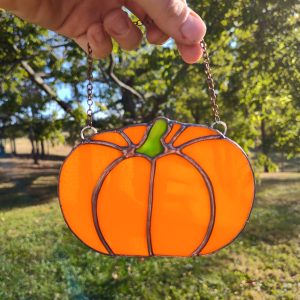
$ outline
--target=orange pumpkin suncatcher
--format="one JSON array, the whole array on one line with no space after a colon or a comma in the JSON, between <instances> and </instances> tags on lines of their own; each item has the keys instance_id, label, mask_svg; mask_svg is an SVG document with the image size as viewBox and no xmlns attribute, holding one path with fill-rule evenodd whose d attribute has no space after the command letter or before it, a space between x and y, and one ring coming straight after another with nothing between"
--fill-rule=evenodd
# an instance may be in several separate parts
<instances>
[{"instance_id":1,"label":"orange pumpkin suncatcher","mask_svg":"<svg viewBox=\"0 0 300 300\"><path fill-rule=\"evenodd\" d=\"M240 146L216 130L206 126L186 124L158 117L151 124L139 124L97 134L79 144L70 154L62 166L59 184L59 197L64 218L74 234L89 247L104 254L115 255L142 256L184 256L203 255L212 253L230 243L244 227L252 207L254 195L254 177L249 161Z\"/></svg>"},{"instance_id":2,"label":"orange pumpkin suncatcher","mask_svg":"<svg viewBox=\"0 0 300 300\"><path fill-rule=\"evenodd\" d=\"M86 128L97 131L92 125L92 51L88 43L89 57L88 82L88 125L81 132L82 142L72 150L62 166L59 179L59 199L65 220L72 232L85 244L98 252L109 255L144 256L194 256L210 254L224 247L234 240L244 227L249 217L253 205L255 185L253 173L249 160L240 146L225 136L227 125L220 120L206 46L203 40L201 46L203 50L204 63L215 121L211 127L177 122L161 117L148 124L138 124L99 133L87 138L83 135ZM225 129L224 134L214 128L216 124L223 125Z\"/></svg>"}]
</instances>

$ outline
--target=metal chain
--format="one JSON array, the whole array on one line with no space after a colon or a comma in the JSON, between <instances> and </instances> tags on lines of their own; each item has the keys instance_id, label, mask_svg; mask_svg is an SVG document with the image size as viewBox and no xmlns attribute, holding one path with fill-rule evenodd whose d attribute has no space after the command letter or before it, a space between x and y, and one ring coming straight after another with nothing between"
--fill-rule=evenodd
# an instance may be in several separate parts
<instances>
[{"instance_id":1,"label":"metal chain","mask_svg":"<svg viewBox=\"0 0 300 300\"><path fill-rule=\"evenodd\" d=\"M200 41L200 45L203 50L203 56L204 62L205 72L207 76L207 81L209 93L210 98L214 117L214 122L211 126L213 127L218 124L221 124L224 128L224 135L227 129L226 123L222 122L220 118L218 105L216 102L216 98L217 98L214 85L214 81L212 77L212 72L211 72L209 55L207 50L207 46L204 40ZM92 70L93 72L93 67L92 48L88 42L88 56L87 60L88 62L87 77L88 81L87 88L87 102L88 106L87 113L87 125L82 131L82 137L83 135L83 131L87 128L91 128L95 130L92 126L92 116L93 110L92 112L93 100L93 77ZM143 21L139 20L132 22L137 26L142 26L145 24L150 24L153 22L150 18Z\"/></svg>"},{"instance_id":2,"label":"metal chain","mask_svg":"<svg viewBox=\"0 0 300 300\"><path fill-rule=\"evenodd\" d=\"M207 76L207 81L210 99L211 101L212 109L214 117L214 125L219 123L226 127L225 123L221 121L219 113L219 107L217 103L216 102L216 98L217 98L214 85L214 81L212 77L212 74L210 66L210 60L209 55L207 49L207 45L203 39L200 43L200 45L203 50L203 55L205 70L205 72ZM147 23L150 24L153 22L152 20L148 18L148 19L142 21L138 20L132 23L138 26L142 26Z\"/></svg>"},{"instance_id":3,"label":"metal chain","mask_svg":"<svg viewBox=\"0 0 300 300\"><path fill-rule=\"evenodd\" d=\"M86 112L87 114L87 120L85 129L89 127L91 128L93 124L93 112L92 108L93 104L93 73L92 75L93 70L93 66L92 49L89 43L87 43L87 48L88 52L87 61L88 65L87 72L87 81L88 79L87 88L87 102L88 108ZM151 23L151 22L150 18L148 21L148 19L144 21L139 20L132 22L137 26L143 26L146 22Z\"/></svg>"},{"instance_id":4,"label":"metal chain","mask_svg":"<svg viewBox=\"0 0 300 300\"><path fill-rule=\"evenodd\" d=\"M210 66L210 61L209 56L207 50L207 46L204 40L203 39L200 43L201 47L203 50L203 56L204 62L205 72L207 76L207 81L210 98L215 122L221 122L220 116L219 113L219 108L217 103L216 102L216 94L214 85L214 81L212 77L212 74Z\"/></svg>"},{"instance_id":5,"label":"metal chain","mask_svg":"<svg viewBox=\"0 0 300 300\"><path fill-rule=\"evenodd\" d=\"M84 142L84 140L89 140L91 133L95 134L97 133L97 129L92 126L93 122L93 113L92 109L93 103L93 73L92 75L93 70L93 66L92 49L89 43L87 45L88 54L87 59L88 66L87 71L87 78L88 82L86 87L87 89L87 106L88 104L86 125L81 131L81 138ZM88 132L89 134L85 133Z\"/></svg>"},{"instance_id":6,"label":"metal chain","mask_svg":"<svg viewBox=\"0 0 300 300\"><path fill-rule=\"evenodd\" d=\"M93 110L92 112L93 100L93 73L92 75L93 70L93 66L92 49L89 43L87 44L88 48L88 52L87 63L88 61L87 76L88 81L87 88L87 102L88 106L87 113L87 126L93 127L92 126L93 119L92 121L92 117Z\"/></svg>"}]
</instances>

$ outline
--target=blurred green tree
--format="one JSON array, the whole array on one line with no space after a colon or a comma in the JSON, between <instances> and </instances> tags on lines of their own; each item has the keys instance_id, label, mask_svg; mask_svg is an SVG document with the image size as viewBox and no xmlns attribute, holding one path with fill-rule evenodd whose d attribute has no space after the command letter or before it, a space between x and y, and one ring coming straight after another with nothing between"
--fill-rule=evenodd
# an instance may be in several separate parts
<instances>
[{"instance_id":1,"label":"blurred green tree","mask_svg":"<svg viewBox=\"0 0 300 300\"><path fill-rule=\"evenodd\" d=\"M228 134L245 148L259 150L258 160L263 164L266 172L273 165L269 155L274 152L280 152L283 157L289 158L299 153L299 88L300 71L298 57L300 52L299 21L299 2L294 0L277 1L267 0L226 1L190 0L188 4L201 14L207 25L208 30L206 40L211 58L221 116L230 125ZM182 62L170 40L164 47L155 47L144 42L137 51L128 52L122 51L115 45L113 56L95 63L94 74L95 83L94 112L95 126L99 128L110 128L134 122L147 122L159 114L182 121L210 124L212 118L203 64L189 65ZM11 116L18 110L24 96L21 87L29 83L35 85L46 102L56 109L59 126L68 133L67 141L73 143L78 137L80 128L84 125L85 113L86 58L84 53L73 43L50 32L29 24L2 12L0 19L2 33L0 39L0 59L2 63L0 67L0 106L2 134L8 119L3 112L9 111ZM49 109L48 105L40 107L39 119ZM64 97L59 93L62 89L70 91L68 97ZM60 127L56 131L49 125L50 130L58 134ZM17 124L21 120L13 119L12 123Z\"/></svg>"}]
</instances>

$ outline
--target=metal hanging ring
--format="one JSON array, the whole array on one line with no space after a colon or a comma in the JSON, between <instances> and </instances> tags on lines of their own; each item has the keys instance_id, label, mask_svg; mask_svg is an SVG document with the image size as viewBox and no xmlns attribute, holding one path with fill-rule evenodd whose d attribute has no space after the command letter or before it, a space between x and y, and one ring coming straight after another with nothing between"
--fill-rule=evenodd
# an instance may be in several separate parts
<instances>
[{"instance_id":1,"label":"metal hanging ring","mask_svg":"<svg viewBox=\"0 0 300 300\"><path fill-rule=\"evenodd\" d=\"M225 136L227 132L227 124L225 122L221 121L216 121L211 124L211 128L216 129L214 128L216 125L220 125L223 126L223 130L222 134Z\"/></svg>"},{"instance_id":2,"label":"metal hanging ring","mask_svg":"<svg viewBox=\"0 0 300 300\"><path fill-rule=\"evenodd\" d=\"M89 126L84 126L86 127L82 128L81 132L80 136L81 134L81 139L83 140L87 140L91 135L92 137L92 135L97 133L97 129L95 127L91 126L87 125ZM93 132L93 134L88 136L89 137L85 137L85 136L84 132L87 130L92 130Z\"/></svg>"}]
</instances>

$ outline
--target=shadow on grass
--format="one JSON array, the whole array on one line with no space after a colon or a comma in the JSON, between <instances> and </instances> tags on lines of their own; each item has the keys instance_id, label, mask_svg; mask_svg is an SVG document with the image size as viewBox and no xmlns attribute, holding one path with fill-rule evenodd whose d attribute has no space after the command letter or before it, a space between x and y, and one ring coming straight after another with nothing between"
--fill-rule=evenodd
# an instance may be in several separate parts
<instances>
[{"instance_id":1,"label":"shadow on grass","mask_svg":"<svg viewBox=\"0 0 300 300\"><path fill-rule=\"evenodd\" d=\"M244 236L252 245L260 241L273 245L280 243L285 243L292 239L297 238L299 234L300 216L300 206L299 202L300 194L300 176L291 176L291 178L282 177L282 178L271 177L263 179L261 184L258 188L257 197L251 217Z\"/></svg>"},{"instance_id":2,"label":"shadow on grass","mask_svg":"<svg viewBox=\"0 0 300 300\"><path fill-rule=\"evenodd\" d=\"M282 158L280 154L279 153L275 153L270 155L271 159L277 164L281 172L300 172L300 157L298 154L298 156L288 160L286 158Z\"/></svg>"},{"instance_id":3,"label":"shadow on grass","mask_svg":"<svg viewBox=\"0 0 300 300\"><path fill-rule=\"evenodd\" d=\"M298 237L299 233L299 227L300 223L299 212L294 210L291 203L291 205L275 205L269 206L267 211L257 210L253 212L253 217L251 218L244 236L243 237L251 242L251 244L260 241L273 245L280 243L285 243L291 239Z\"/></svg>"},{"instance_id":4,"label":"shadow on grass","mask_svg":"<svg viewBox=\"0 0 300 300\"><path fill-rule=\"evenodd\" d=\"M57 196L57 176L59 171L59 167L61 163L60 160L49 160L41 161L40 165L34 165L31 159L27 159L25 155L22 158L9 155L0 157L0 210L6 210L15 208L36 205L45 203Z\"/></svg>"},{"instance_id":5,"label":"shadow on grass","mask_svg":"<svg viewBox=\"0 0 300 300\"><path fill-rule=\"evenodd\" d=\"M52 155L39 156L38 159L40 161L46 161L44 160L51 161L62 161L67 157L64 155L58 155L50 154ZM30 154L14 154L16 155L8 154L4 154L6 155L2 155L0 158L5 157L14 157L20 159L31 160L33 161L32 155Z\"/></svg>"},{"instance_id":6,"label":"shadow on grass","mask_svg":"<svg viewBox=\"0 0 300 300\"><path fill-rule=\"evenodd\" d=\"M8 182L6 181L1 185L5 187L0 188L0 210L5 210L20 207L42 204L47 202L51 200L57 196L57 184L55 181L55 175L51 172L43 172L42 174L40 173L29 175L25 177L12 180ZM7 187L4 185L7 184Z\"/></svg>"},{"instance_id":7,"label":"shadow on grass","mask_svg":"<svg viewBox=\"0 0 300 300\"><path fill-rule=\"evenodd\" d=\"M262 184L261 188L265 190L267 189L271 189L275 186L282 185L287 185L300 184L300 177L298 177L293 178L264 178ZM258 189L260 190L260 186Z\"/></svg>"}]
</instances>

